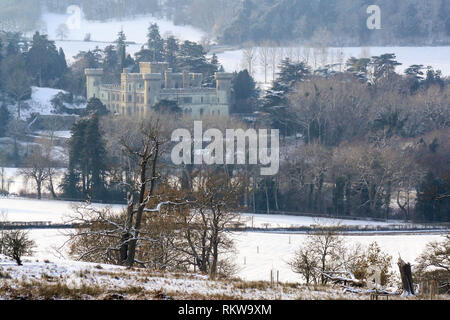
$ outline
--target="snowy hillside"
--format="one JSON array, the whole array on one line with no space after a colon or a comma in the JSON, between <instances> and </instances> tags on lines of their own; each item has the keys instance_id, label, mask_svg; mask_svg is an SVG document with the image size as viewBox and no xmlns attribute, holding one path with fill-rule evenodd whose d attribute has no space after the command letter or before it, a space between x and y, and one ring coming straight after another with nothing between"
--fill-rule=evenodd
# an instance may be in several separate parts
<instances>
[{"instance_id":1,"label":"snowy hillside","mask_svg":"<svg viewBox=\"0 0 450 320\"><path fill-rule=\"evenodd\" d=\"M31 108L23 108L21 111L21 118L25 120L29 118L31 114L36 113L43 115L54 115L55 113L54 107L52 106L51 101L58 93L68 93L62 90L49 88L32 87L32 93L31 98L23 103ZM84 103L79 105L66 105L67 107L72 108L85 108L86 106Z\"/></svg>"},{"instance_id":2,"label":"snowy hillside","mask_svg":"<svg viewBox=\"0 0 450 320\"><path fill-rule=\"evenodd\" d=\"M0 255L0 276L2 283L0 290L0 299L65 299L88 300L94 299L109 300L137 300L141 299L150 300L154 299L158 300L187 299L199 300L206 299L216 300L231 299L260 300L326 299L367 299L368 296L359 296L352 294L344 294L340 288L330 288L319 290L310 289L295 285L282 285L272 288L269 283L247 283L239 280L227 281L209 281L207 277L193 274L160 274L138 269L129 270L122 267L84 263L71 261L61 261L54 263L48 260L42 262L33 258L24 259L24 266L20 267L16 266L14 262Z\"/></svg>"}]
</instances>

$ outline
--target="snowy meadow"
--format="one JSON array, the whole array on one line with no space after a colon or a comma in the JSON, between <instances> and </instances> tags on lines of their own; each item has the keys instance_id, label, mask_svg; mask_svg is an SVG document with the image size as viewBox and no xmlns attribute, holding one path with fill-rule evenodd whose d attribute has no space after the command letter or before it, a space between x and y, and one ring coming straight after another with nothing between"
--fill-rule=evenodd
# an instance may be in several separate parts
<instances>
[{"instance_id":1,"label":"snowy meadow","mask_svg":"<svg viewBox=\"0 0 450 320\"><path fill-rule=\"evenodd\" d=\"M291 259L298 248L307 239L305 234L285 234L262 232L235 232L231 235L235 241L235 262L237 266L237 276L248 281L270 281L270 271L279 272L281 282L294 282L299 281L299 277L290 268L287 263ZM75 203L60 201L33 200L16 198L0 198L0 210L8 221L30 222L37 221L48 221L54 223L63 223L68 221L73 213ZM365 247L376 241L383 251L391 255L395 264L399 255L405 260L413 263L429 242L442 240L442 236L438 234L414 234L410 235L371 235L345 236L346 240L349 246L359 244ZM64 229L47 229L43 230L31 230L30 235L37 245L34 255L36 259L47 259L51 261L64 261L69 264L70 258L67 254L67 246L65 246L70 230ZM388 224L383 222L321 219L319 220L309 217L245 214L241 220L249 224L251 220L254 226L286 227L295 226L309 226L318 222L322 224L365 225L378 225L382 226ZM124 208L119 205L110 206L96 204L97 209L109 207L116 212Z\"/></svg>"}]
</instances>

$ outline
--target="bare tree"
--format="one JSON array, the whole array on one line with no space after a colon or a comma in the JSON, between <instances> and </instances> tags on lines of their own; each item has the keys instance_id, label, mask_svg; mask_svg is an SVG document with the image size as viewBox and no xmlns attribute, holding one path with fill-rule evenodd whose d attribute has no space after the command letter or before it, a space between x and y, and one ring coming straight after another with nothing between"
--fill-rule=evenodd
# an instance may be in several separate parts
<instances>
[{"instance_id":1,"label":"bare tree","mask_svg":"<svg viewBox=\"0 0 450 320\"><path fill-rule=\"evenodd\" d=\"M49 178L49 174L48 165L49 160L47 156L43 151L41 146L35 144L30 150L27 156L24 161L25 168L20 169L19 173L25 177L25 179L32 179L36 186L37 198L40 199L42 198L42 187L44 182Z\"/></svg>"},{"instance_id":2,"label":"bare tree","mask_svg":"<svg viewBox=\"0 0 450 320\"><path fill-rule=\"evenodd\" d=\"M227 234L227 229L232 226L232 223L237 221L237 215L234 213L238 202L238 196L242 191L240 179L232 179L228 176L220 169L205 168L196 172L194 180L195 182L194 190L191 195L194 202L191 214L185 216L183 229L184 240L188 244L180 247L178 244L178 249L185 254L192 257L195 264L201 272L209 274L210 278L215 279L220 272L220 267L227 259L223 257L220 260L220 255L226 256L233 249L233 241ZM230 265L227 261L226 265Z\"/></svg>"},{"instance_id":3,"label":"bare tree","mask_svg":"<svg viewBox=\"0 0 450 320\"><path fill-rule=\"evenodd\" d=\"M269 52L270 50L267 43L258 49L259 63L262 68L264 72L264 83L266 84L268 83L268 79L269 59Z\"/></svg>"},{"instance_id":4,"label":"bare tree","mask_svg":"<svg viewBox=\"0 0 450 320\"><path fill-rule=\"evenodd\" d=\"M56 30L56 36L62 41L68 37L69 33L69 29L65 23L61 23Z\"/></svg>"},{"instance_id":5,"label":"bare tree","mask_svg":"<svg viewBox=\"0 0 450 320\"><path fill-rule=\"evenodd\" d=\"M254 66L257 60L257 51L253 44L251 43L247 43L244 48L243 51L243 61L242 61L244 68L246 68L251 76L253 77L254 75Z\"/></svg>"},{"instance_id":6,"label":"bare tree","mask_svg":"<svg viewBox=\"0 0 450 320\"><path fill-rule=\"evenodd\" d=\"M272 44L272 45L269 49L269 65L270 69L272 72L272 81L275 81L278 68L278 65L281 59L280 56L281 56L280 51L281 51L279 47L276 46L276 44Z\"/></svg>"}]
</instances>

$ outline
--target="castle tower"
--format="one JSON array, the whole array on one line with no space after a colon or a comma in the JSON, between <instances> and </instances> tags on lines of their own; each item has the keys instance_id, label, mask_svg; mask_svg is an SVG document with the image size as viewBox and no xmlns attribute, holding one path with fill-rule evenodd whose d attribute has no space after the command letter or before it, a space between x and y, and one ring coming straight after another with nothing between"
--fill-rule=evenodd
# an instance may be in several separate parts
<instances>
[{"instance_id":1,"label":"castle tower","mask_svg":"<svg viewBox=\"0 0 450 320\"><path fill-rule=\"evenodd\" d=\"M85 69L86 81L87 90L86 94L87 100L88 100L95 97L100 99L100 87L102 84L103 69Z\"/></svg>"},{"instance_id":2,"label":"castle tower","mask_svg":"<svg viewBox=\"0 0 450 320\"><path fill-rule=\"evenodd\" d=\"M146 74L142 74L142 77L144 81L144 87L145 91L144 94L145 104L147 105L147 109L155 105L160 100L160 96L162 84L162 75L160 74L153 74L150 73Z\"/></svg>"},{"instance_id":3,"label":"castle tower","mask_svg":"<svg viewBox=\"0 0 450 320\"><path fill-rule=\"evenodd\" d=\"M229 73L219 72L215 73L216 83L217 96L219 100L218 103L222 105L230 105L231 103L231 93L233 74Z\"/></svg>"}]
</instances>

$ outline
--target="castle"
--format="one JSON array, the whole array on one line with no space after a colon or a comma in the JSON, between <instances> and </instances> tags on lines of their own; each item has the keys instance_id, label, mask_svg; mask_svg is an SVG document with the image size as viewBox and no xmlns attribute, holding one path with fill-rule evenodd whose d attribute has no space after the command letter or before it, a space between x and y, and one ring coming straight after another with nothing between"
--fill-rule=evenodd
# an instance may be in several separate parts
<instances>
[{"instance_id":1,"label":"castle","mask_svg":"<svg viewBox=\"0 0 450 320\"><path fill-rule=\"evenodd\" d=\"M88 99L95 97L101 100L110 112L123 115L145 117L154 105L163 100L175 101L184 113L197 117L204 115L215 115L228 116L231 103L231 90L232 74L220 72L215 74L216 88L206 88L202 87L203 74L199 73L174 73L167 63L140 62L140 73L131 73L128 69L124 69L121 75L121 85L103 84L103 69L85 69Z\"/></svg>"}]
</instances>

